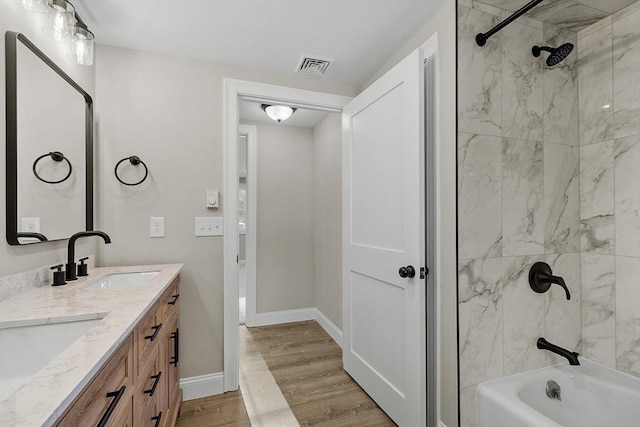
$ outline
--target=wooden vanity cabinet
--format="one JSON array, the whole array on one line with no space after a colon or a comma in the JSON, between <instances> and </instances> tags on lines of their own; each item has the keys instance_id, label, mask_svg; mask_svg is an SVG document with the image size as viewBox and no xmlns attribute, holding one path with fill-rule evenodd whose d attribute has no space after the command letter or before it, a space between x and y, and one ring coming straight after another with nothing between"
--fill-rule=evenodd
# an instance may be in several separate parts
<instances>
[{"instance_id":1,"label":"wooden vanity cabinet","mask_svg":"<svg viewBox=\"0 0 640 427\"><path fill-rule=\"evenodd\" d=\"M167 391L166 395L168 411L167 418L169 425L175 425L179 412L182 401L182 392L179 386L179 303L180 292L179 280L175 280L164 294L163 304L164 310L164 320L166 323L164 357L167 374Z\"/></svg>"},{"instance_id":2,"label":"wooden vanity cabinet","mask_svg":"<svg viewBox=\"0 0 640 427\"><path fill-rule=\"evenodd\" d=\"M132 424L131 412L134 383L133 337L129 336L110 358L56 424L58 426L68 426L72 427L83 426L120 426Z\"/></svg>"},{"instance_id":3,"label":"wooden vanity cabinet","mask_svg":"<svg viewBox=\"0 0 640 427\"><path fill-rule=\"evenodd\" d=\"M178 357L179 291L179 277L170 285L158 301L146 315L136 329L136 348L138 352L137 363L138 363L136 387L134 398L134 418L136 426L174 426L179 413L182 397L179 385Z\"/></svg>"},{"instance_id":4,"label":"wooden vanity cabinet","mask_svg":"<svg viewBox=\"0 0 640 427\"><path fill-rule=\"evenodd\" d=\"M179 277L177 277L144 316L136 326L132 334L119 348L58 422L57 426L109 426L162 427L175 426L182 401L182 393L179 387ZM111 403L115 402L114 391L121 391L119 400L113 407L106 423L100 423Z\"/></svg>"}]
</instances>

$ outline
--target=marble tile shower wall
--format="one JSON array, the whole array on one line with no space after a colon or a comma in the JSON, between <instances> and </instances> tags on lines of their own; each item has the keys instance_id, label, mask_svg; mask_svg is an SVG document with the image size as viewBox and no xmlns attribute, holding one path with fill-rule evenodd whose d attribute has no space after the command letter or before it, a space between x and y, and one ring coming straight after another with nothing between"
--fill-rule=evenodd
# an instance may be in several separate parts
<instances>
[{"instance_id":1,"label":"marble tile shower wall","mask_svg":"<svg viewBox=\"0 0 640 427\"><path fill-rule=\"evenodd\" d=\"M579 32L578 37L578 65L580 168L581 260L582 270L582 353L585 357L621 371L640 376L640 1L635 3Z\"/></svg>"},{"instance_id":2,"label":"marble tile shower wall","mask_svg":"<svg viewBox=\"0 0 640 427\"><path fill-rule=\"evenodd\" d=\"M606 30L593 31L601 22L577 33L522 17L492 37L483 48L475 45L475 34L489 30L510 13L477 1L463 0L458 2L458 162L460 387L461 427L475 425L475 389L479 382L562 362L557 356L534 347L538 336L627 372L640 373L640 266L637 255L640 244L640 157L637 137L639 104L638 17L616 14L609 21L609 40L603 39ZM573 297L567 302L562 289L555 285L546 294L535 294L528 285L528 270L535 261L546 261L567 283ZM532 45L557 46L565 42L574 42L575 50L561 65L548 69L543 59L531 56ZM625 247L628 253L614 252L614 244Z\"/></svg>"}]
</instances>

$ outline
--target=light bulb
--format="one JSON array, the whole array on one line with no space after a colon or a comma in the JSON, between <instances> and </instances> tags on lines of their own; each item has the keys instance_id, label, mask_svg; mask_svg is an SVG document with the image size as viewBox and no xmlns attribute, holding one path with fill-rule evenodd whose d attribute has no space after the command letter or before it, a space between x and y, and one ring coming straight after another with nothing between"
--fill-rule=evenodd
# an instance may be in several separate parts
<instances>
[{"instance_id":1,"label":"light bulb","mask_svg":"<svg viewBox=\"0 0 640 427\"><path fill-rule=\"evenodd\" d=\"M16 0L21 6L27 10L35 12L47 12L47 5L45 4L45 0Z\"/></svg>"},{"instance_id":2,"label":"light bulb","mask_svg":"<svg viewBox=\"0 0 640 427\"><path fill-rule=\"evenodd\" d=\"M92 65L94 58L94 35L89 31L80 27L75 27L73 40L72 42L70 55L79 65Z\"/></svg>"},{"instance_id":3,"label":"light bulb","mask_svg":"<svg viewBox=\"0 0 640 427\"><path fill-rule=\"evenodd\" d=\"M49 27L43 28L43 32L49 36L59 41L70 41L72 35L70 30L75 23L75 10L71 4L64 0L48 0L49 9L48 26Z\"/></svg>"}]
</instances>

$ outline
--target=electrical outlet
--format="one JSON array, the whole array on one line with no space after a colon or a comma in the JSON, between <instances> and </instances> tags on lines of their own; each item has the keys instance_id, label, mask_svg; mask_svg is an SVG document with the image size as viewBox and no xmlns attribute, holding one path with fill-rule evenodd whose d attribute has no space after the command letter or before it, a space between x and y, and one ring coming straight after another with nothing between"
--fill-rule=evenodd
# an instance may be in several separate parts
<instances>
[{"instance_id":1,"label":"electrical outlet","mask_svg":"<svg viewBox=\"0 0 640 427\"><path fill-rule=\"evenodd\" d=\"M165 228L164 217L150 217L150 237L155 238L163 238L165 235Z\"/></svg>"},{"instance_id":2,"label":"electrical outlet","mask_svg":"<svg viewBox=\"0 0 640 427\"><path fill-rule=\"evenodd\" d=\"M23 218L21 219L22 225L22 230L20 231L24 232L39 233L40 231L40 218Z\"/></svg>"}]
</instances>

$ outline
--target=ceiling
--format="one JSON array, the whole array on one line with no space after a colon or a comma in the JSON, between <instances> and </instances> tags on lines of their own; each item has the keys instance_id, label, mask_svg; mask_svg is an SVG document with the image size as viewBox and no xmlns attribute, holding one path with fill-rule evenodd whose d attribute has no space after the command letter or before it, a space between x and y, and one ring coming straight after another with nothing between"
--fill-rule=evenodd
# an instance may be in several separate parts
<instances>
[{"instance_id":1,"label":"ceiling","mask_svg":"<svg viewBox=\"0 0 640 427\"><path fill-rule=\"evenodd\" d=\"M292 126L308 128L314 128L328 113L324 111L305 109L298 108L290 118L281 122L278 126ZM240 98L239 107L239 117L242 122L249 121L254 122L265 123L274 125L278 123L268 117L261 107L261 102L255 102Z\"/></svg>"},{"instance_id":2,"label":"ceiling","mask_svg":"<svg viewBox=\"0 0 640 427\"><path fill-rule=\"evenodd\" d=\"M549 23L576 31L580 30L617 11L633 3L638 0L546 0L536 6L525 15L539 21ZM515 11L527 4L530 0L479 0L483 3L498 7L510 11Z\"/></svg>"},{"instance_id":3,"label":"ceiling","mask_svg":"<svg viewBox=\"0 0 640 427\"><path fill-rule=\"evenodd\" d=\"M360 87L385 64L389 57L414 35L445 0L74 0L73 4L96 38L97 43L244 67L264 71L295 75L294 70L302 54L335 58L322 79Z\"/></svg>"}]
</instances>

